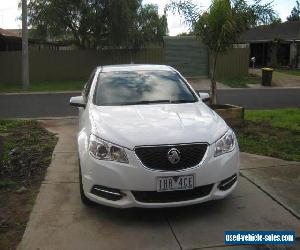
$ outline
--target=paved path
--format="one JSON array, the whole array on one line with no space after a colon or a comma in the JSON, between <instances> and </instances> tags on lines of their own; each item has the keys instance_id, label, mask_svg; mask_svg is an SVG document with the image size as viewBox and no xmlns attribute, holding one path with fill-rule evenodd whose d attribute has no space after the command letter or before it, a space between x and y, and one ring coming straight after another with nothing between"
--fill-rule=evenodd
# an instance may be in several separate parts
<instances>
[{"instance_id":1,"label":"paved path","mask_svg":"<svg viewBox=\"0 0 300 250\"><path fill-rule=\"evenodd\" d=\"M189 77L191 78L187 78L188 82L191 84L194 89L204 89L209 90L211 86L211 80L206 78L195 78ZM230 89L230 87L219 82L217 82L217 88L220 89Z\"/></svg>"},{"instance_id":2,"label":"paved path","mask_svg":"<svg viewBox=\"0 0 300 250\"><path fill-rule=\"evenodd\" d=\"M241 153L241 174L248 180L253 183L266 192L269 196L273 198L293 214L300 220L300 201L299 197L300 193L300 163L298 162L286 161L270 157L256 155L245 153Z\"/></svg>"},{"instance_id":3,"label":"paved path","mask_svg":"<svg viewBox=\"0 0 300 250\"><path fill-rule=\"evenodd\" d=\"M267 169L279 164L276 159L270 158L267 165L264 158L252 157L248 154L242 154L242 172L247 178L241 176L238 187L234 193L226 199L202 204L195 206L170 209L137 209L119 210L102 206L86 207L81 204L79 194L77 156L75 142L76 120L70 119L63 120L51 120L43 121L44 126L59 135L59 140L53 155L53 160L42 185L19 249L62 249L66 250L87 249L107 249L114 250L131 249L217 249L221 250L228 249L241 249L240 245L236 247L224 246L223 234L225 230L295 230L298 237L300 233L300 221L287 209L278 203L274 198L263 186L259 187L255 179L248 180L254 176L250 173L255 169ZM288 249L300 249L299 241L296 246ZM254 247L243 247L242 249L258 249ZM287 163L279 160L280 165Z\"/></svg>"},{"instance_id":4,"label":"paved path","mask_svg":"<svg viewBox=\"0 0 300 250\"><path fill-rule=\"evenodd\" d=\"M69 98L80 94L78 91L73 93L33 94L18 94L0 95L0 118L26 118L49 117L60 117L73 116L77 115L77 109L69 106ZM242 106L248 109L266 109L292 107L300 107L300 89L221 89L218 91L219 103L228 103Z\"/></svg>"}]
</instances>

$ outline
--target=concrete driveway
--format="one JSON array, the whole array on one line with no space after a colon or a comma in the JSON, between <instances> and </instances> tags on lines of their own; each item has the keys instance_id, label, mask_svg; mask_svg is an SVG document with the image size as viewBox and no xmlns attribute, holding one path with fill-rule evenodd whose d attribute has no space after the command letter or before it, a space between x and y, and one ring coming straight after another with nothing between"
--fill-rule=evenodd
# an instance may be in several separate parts
<instances>
[{"instance_id":1,"label":"concrete driveway","mask_svg":"<svg viewBox=\"0 0 300 250\"><path fill-rule=\"evenodd\" d=\"M48 173L42 185L19 249L114 249L234 249L241 249L241 246L234 247L224 246L224 230L291 230L296 231L296 235L300 236L300 224L298 215L279 202L269 193L255 183L255 178L251 179L251 173L259 163L259 159L252 158L248 155L242 156L242 162L247 178L241 176L239 186L231 196L224 200L211 202L195 206L170 209L157 209L153 210L137 209L119 210L102 206L86 207L80 202L79 191L77 156L75 143L76 119L42 121L45 127L59 135L59 141L54 151L52 164L48 169ZM289 249L296 249L300 247L299 242ZM242 249L257 249L249 246ZM274 168L274 163L269 165Z\"/></svg>"}]
</instances>

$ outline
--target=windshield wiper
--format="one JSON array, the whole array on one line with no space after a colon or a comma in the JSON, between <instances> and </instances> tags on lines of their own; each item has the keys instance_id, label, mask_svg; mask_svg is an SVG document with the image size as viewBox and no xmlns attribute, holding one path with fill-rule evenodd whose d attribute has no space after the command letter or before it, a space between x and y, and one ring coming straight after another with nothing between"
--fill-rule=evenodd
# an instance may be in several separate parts
<instances>
[{"instance_id":1,"label":"windshield wiper","mask_svg":"<svg viewBox=\"0 0 300 250\"><path fill-rule=\"evenodd\" d=\"M192 103L197 101L193 100L187 100L181 99L183 100L175 100L170 103Z\"/></svg>"},{"instance_id":2,"label":"windshield wiper","mask_svg":"<svg viewBox=\"0 0 300 250\"><path fill-rule=\"evenodd\" d=\"M113 105L131 105L139 105L156 104L162 103L171 104L184 103L188 103L197 102L194 100L183 100L185 99L177 100L170 100L164 99L162 100L151 100L153 101L146 100L133 102L129 102L115 103ZM102 105L104 105L103 103Z\"/></svg>"},{"instance_id":3,"label":"windshield wiper","mask_svg":"<svg viewBox=\"0 0 300 250\"><path fill-rule=\"evenodd\" d=\"M131 105L145 104L160 103L170 103L170 100L158 100L146 101L145 99L145 101L129 102L126 104Z\"/></svg>"}]
</instances>

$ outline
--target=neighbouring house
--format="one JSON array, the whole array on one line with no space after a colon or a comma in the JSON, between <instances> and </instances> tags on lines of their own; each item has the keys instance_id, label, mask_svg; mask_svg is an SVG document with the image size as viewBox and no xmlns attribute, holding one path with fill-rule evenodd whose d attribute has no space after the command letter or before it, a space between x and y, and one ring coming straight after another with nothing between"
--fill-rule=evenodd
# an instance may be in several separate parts
<instances>
[{"instance_id":1,"label":"neighbouring house","mask_svg":"<svg viewBox=\"0 0 300 250\"><path fill-rule=\"evenodd\" d=\"M20 38L22 35L22 29L7 29L5 30L11 32L16 33ZM29 31L30 34L30 29L28 29Z\"/></svg>"},{"instance_id":2,"label":"neighbouring house","mask_svg":"<svg viewBox=\"0 0 300 250\"><path fill-rule=\"evenodd\" d=\"M37 34L36 30L32 29L28 29L29 36L32 40L39 41L39 44L42 45L42 49L50 49L48 45L54 45L58 46L58 50L74 50L78 49L73 43L73 38L72 34L68 33L65 34L58 37L52 37L49 35L45 38L38 35ZM22 29L7 29L7 31L10 31L16 33L21 37L22 35Z\"/></svg>"},{"instance_id":3,"label":"neighbouring house","mask_svg":"<svg viewBox=\"0 0 300 250\"><path fill-rule=\"evenodd\" d=\"M20 32L16 32L0 28L0 51L18 51L22 50L22 37L20 34ZM38 39L29 38L28 42L29 44L29 49L32 50L60 50L61 45L59 43L53 42L45 42Z\"/></svg>"},{"instance_id":4,"label":"neighbouring house","mask_svg":"<svg viewBox=\"0 0 300 250\"><path fill-rule=\"evenodd\" d=\"M16 33L0 28L0 51L12 51L21 50L22 48L22 40L20 36Z\"/></svg>"},{"instance_id":5,"label":"neighbouring house","mask_svg":"<svg viewBox=\"0 0 300 250\"><path fill-rule=\"evenodd\" d=\"M256 66L288 67L292 68L296 68L300 69L300 21L296 21L292 22L288 22L268 25L260 26L256 28L251 29L243 33L240 37L240 43L248 43L250 48L250 58L255 56L256 60Z\"/></svg>"}]
</instances>

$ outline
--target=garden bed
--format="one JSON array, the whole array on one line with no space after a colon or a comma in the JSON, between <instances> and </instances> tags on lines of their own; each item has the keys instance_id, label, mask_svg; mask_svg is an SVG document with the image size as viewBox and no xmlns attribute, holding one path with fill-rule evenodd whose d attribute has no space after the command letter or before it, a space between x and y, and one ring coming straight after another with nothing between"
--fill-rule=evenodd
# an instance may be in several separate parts
<instances>
[{"instance_id":1,"label":"garden bed","mask_svg":"<svg viewBox=\"0 0 300 250\"><path fill-rule=\"evenodd\" d=\"M20 241L24 232L29 216L47 169L51 161L52 153L56 143L57 138L42 127L35 121L0 121L0 135L2 139L0 166L0 240L1 244L0 249L15 249Z\"/></svg>"},{"instance_id":2,"label":"garden bed","mask_svg":"<svg viewBox=\"0 0 300 250\"><path fill-rule=\"evenodd\" d=\"M229 104L217 104L213 105L210 105L210 107L214 110L226 121L229 126L233 126L241 124L244 122L244 108L242 107Z\"/></svg>"}]
</instances>

